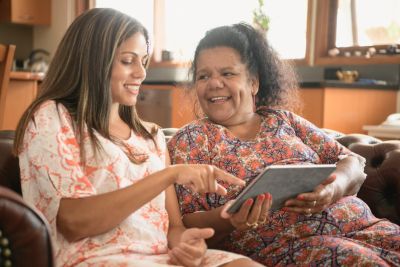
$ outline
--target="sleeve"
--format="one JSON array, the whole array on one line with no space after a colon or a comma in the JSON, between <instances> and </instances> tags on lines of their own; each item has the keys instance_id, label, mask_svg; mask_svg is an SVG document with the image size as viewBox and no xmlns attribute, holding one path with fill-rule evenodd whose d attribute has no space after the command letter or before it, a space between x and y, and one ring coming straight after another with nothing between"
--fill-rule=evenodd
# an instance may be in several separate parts
<instances>
[{"instance_id":1,"label":"sleeve","mask_svg":"<svg viewBox=\"0 0 400 267\"><path fill-rule=\"evenodd\" d=\"M178 131L171 139L168 143L168 148L171 160L171 164L210 164L210 159L208 151L208 140L205 128L198 124L192 124L186 126ZM199 211L209 210L210 208L206 200L206 194L200 194L192 192L191 190L184 186L176 184L176 191L182 215Z\"/></svg>"},{"instance_id":2,"label":"sleeve","mask_svg":"<svg viewBox=\"0 0 400 267\"><path fill-rule=\"evenodd\" d=\"M308 146L317 153L321 160L325 164L333 164L340 160L342 156L354 154L351 151L329 136L321 129L316 126L307 120L291 112L287 111L282 111L283 113L284 119L288 121L288 122L294 130L297 137L301 139L302 142Z\"/></svg>"},{"instance_id":3,"label":"sleeve","mask_svg":"<svg viewBox=\"0 0 400 267\"><path fill-rule=\"evenodd\" d=\"M61 104L57 105L53 102L45 102L36 112L33 119L27 127L23 142L23 150L19 156L23 196L30 203L36 206L45 216L54 229L56 229L56 220L59 204L61 198L76 198L95 195L96 191L90 181L86 176L81 165L79 144L72 126L72 121L67 110Z\"/></svg>"}]
</instances>

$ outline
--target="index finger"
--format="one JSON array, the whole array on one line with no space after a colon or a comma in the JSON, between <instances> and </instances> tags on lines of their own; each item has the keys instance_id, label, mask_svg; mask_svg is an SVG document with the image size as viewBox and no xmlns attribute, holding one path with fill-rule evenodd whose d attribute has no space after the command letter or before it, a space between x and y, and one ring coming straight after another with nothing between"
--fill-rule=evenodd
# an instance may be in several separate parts
<instances>
[{"instance_id":1,"label":"index finger","mask_svg":"<svg viewBox=\"0 0 400 267\"><path fill-rule=\"evenodd\" d=\"M218 177L217 178L230 184L238 185L239 186L243 186L245 185L245 181L238 178L227 172L220 169L216 167L214 167L214 177Z\"/></svg>"}]
</instances>

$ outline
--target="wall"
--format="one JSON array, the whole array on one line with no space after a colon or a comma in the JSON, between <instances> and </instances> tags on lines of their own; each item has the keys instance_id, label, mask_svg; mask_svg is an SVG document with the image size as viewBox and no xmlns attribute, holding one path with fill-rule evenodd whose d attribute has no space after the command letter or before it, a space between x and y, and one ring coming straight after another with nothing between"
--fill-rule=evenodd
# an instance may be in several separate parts
<instances>
[{"instance_id":1,"label":"wall","mask_svg":"<svg viewBox=\"0 0 400 267\"><path fill-rule=\"evenodd\" d=\"M27 58L32 50L35 49L41 48L49 51L52 57L61 39L67 28L73 20L75 16L75 1L68 0L66 1L52 0L52 17L51 26L30 26L7 23L0 23L0 43L15 44L16 46L15 59L21 59L23 60Z\"/></svg>"},{"instance_id":2,"label":"wall","mask_svg":"<svg viewBox=\"0 0 400 267\"><path fill-rule=\"evenodd\" d=\"M20 25L16 24L4 23L0 23L0 43L8 44L12 44L16 45L15 58L18 59L26 59L29 55L32 50L33 44L33 30L31 26Z\"/></svg>"},{"instance_id":3,"label":"wall","mask_svg":"<svg viewBox=\"0 0 400 267\"><path fill-rule=\"evenodd\" d=\"M33 45L34 49L41 48L46 50L50 52L52 58L60 41L66 30L73 20L75 16L75 1L70 0L66 1L52 0L52 21L50 27L34 27L33 34Z\"/></svg>"}]
</instances>

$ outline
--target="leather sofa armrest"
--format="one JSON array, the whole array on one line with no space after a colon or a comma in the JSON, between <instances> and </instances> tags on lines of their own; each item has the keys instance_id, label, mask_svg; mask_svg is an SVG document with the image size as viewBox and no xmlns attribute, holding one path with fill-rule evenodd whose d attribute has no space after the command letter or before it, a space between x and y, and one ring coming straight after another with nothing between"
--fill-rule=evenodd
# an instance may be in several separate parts
<instances>
[{"instance_id":1,"label":"leather sofa armrest","mask_svg":"<svg viewBox=\"0 0 400 267\"><path fill-rule=\"evenodd\" d=\"M397 140L385 141L363 134L348 134L337 137L336 140L354 152L362 156L366 159L366 165L364 170L367 175L366 179L358 192L358 196L368 204L374 215L380 218L386 218L395 223L400 225L400 141Z\"/></svg>"},{"instance_id":2,"label":"leather sofa armrest","mask_svg":"<svg viewBox=\"0 0 400 267\"><path fill-rule=\"evenodd\" d=\"M54 266L53 250L47 222L34 208L25 203L21 196L5 187L0 186L0 232L1 230L0 245L2 250L7 252L0 255L0 262L10 261L13 266Z\"/></svg>"}]
</instances>

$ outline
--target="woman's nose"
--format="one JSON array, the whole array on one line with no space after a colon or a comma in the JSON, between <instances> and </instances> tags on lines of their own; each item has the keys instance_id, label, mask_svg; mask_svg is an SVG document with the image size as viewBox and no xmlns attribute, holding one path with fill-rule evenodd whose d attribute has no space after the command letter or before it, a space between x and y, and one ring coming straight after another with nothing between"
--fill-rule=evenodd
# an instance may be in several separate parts
<instances>
[{"instance_id":1,"label":"woman's nose","mask_svg":"<svg viewBox=\"0 0 400 267\"><path fill-rule=\"evenodd\" d=\"M146 76L146 72L147 74L146 68L141 64L137 64L139 65L135 67L132 73L133 76L137 78L142 78L143 80Z\"/></svg>"},{"instance_id":2,"label":"woman's nose","mask_svg":"<svg viewBox=\"0 0 400 267\"><path fill-rule=\"evenodd\" d=\"M211 77L209 81L210 86L213 88L223 88L224 86L224 84L221 78L219 77Z\"/></svg>"}]
</instances>

